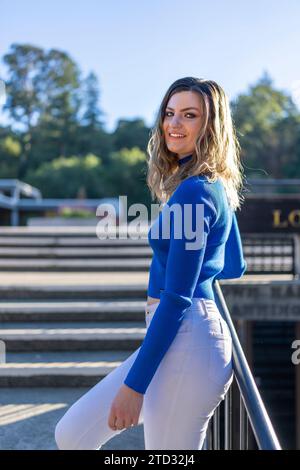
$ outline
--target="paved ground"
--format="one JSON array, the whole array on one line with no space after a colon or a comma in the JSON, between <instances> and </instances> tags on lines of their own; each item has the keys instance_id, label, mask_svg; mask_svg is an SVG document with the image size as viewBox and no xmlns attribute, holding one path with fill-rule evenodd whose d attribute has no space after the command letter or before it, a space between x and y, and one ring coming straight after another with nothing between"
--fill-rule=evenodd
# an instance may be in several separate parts
<instances>
[{"instance_id":1,"label":"paved ground","mask_svg":"<svg viewBox=\"0 0 300 470\"><path fill-rule=\"evenodd\" d=\"M54 430L56 424L69 406L73 403L89 389L87 388L74 388L72 389L64 388L0 388L0 450L58 450L56 444L54 437ZM104 450L135 450L144 449L144 444L143 425L139 425L131 429L125 430L121 433L106 443L102 448Z\"/></svg>"}]
</instances>

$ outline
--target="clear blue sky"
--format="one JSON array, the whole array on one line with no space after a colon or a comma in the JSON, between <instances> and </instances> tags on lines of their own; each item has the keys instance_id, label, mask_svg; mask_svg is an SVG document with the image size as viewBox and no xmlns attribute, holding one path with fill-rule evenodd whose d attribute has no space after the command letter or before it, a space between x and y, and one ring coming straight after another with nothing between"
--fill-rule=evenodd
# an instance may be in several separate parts
<instances>
[{"instance_id":1,"label":"clear blue sky","mask_svg":"<svg viewBox=\"0 0 300 470\"><path fill-rule=\"evenodd\" d=\"M201 0L50 0L1 0L0 7L1 20L0 41L0 76L6 78L2 58L12 43L29 43L46 49L55 48L66 51L77 63L85 77L91 70L97 74L101 93L99 105L105 113L106 129L110 131L114 129L118 118L142 117L149 126L153 124L154 117L164 93L173 81L184 76L196 76L215 80L224 88L230 99L247 90L248 86L255 83L265 70L271 75L277 88L287 90L294 96L300 98L300 33L299 28L300 0L288 0L284 2L277 0L215 0L211 3Z\"/></svg>"}]
</instances>

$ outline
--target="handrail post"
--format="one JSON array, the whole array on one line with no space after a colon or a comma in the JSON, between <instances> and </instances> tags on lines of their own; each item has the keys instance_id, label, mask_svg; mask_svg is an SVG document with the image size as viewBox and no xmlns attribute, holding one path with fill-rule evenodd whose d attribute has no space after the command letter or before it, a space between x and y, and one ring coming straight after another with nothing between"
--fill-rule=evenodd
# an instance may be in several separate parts
<instances>
[{"instance_id":1,"label":"handrail post","mask_svg":"<svg viewBox=\"0 0 300 470\"><path fill-rule=\"evenodd\" d=\"M248 448L248 443L247 416L246 409L244 405L242 394L240 394L240 450L247 450Z\"/></svg>"},{"instance_id":2,"label":"handrail post","mask_svg":"<svg viewBox=\"0 0 300 470\"><path fill-rule=\"evenodd\" d=\"M213 446L214 450L220 450L220 406L218 406L215 411L213 417Z\"/></svg>"},{"instance_id":3,"label":"handrail post","mask_svg":"<svg viewBox=\"0 0 300 470\"><path fill-rule=\"evenodd\" d=\"M16 205L12 208L11 213L11 226L19 226L19 209L17 205Z\"/></svg>"},{"instance_id":4,"label":"handrail post","mask_svg":"<svg viewBox=\"0 0 300 470\"><path fill-rule=\"evenodd\" d=\"M300 235L298 234L293 234L294 249L293 264L293 273L295 277L295 278L299 278L300 274Z\"/></svg>"},{"instance_id":5,"label":"handrail post","mask_svg":"<svg viewBox=\"0 0 300 470\"><path fill-rule=\"evenodd\" d=\"M232 387L230 387L225 397L224 410L224 450L228 450L232 449L232 421L233 417L232 408Z\"/></svg>"}]
</instances>

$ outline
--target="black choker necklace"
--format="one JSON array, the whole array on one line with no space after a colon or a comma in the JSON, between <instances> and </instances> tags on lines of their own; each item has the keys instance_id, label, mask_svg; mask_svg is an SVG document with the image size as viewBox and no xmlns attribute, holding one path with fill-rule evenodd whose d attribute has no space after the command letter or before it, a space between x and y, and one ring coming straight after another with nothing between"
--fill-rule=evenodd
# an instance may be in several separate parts
<instances>
[{"instance_id":1,"label":"black choker necklace","mask_svg":"<svg viewBox=\"0 0 300 470\"><path fill-rule=\"evenodd\" d=\"M192 158L193 154L189 154L191 155L188 155L178 160L178 165L180 166L188 161Z\"/></svg>"}]
</instances>

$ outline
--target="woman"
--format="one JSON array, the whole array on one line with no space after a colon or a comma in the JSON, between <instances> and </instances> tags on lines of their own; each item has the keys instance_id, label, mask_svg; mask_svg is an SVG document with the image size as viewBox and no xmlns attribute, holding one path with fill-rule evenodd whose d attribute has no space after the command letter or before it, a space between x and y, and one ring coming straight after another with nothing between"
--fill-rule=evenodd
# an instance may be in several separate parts
<instances>
[{"instance_id":1,"label":"woman","mask_svg":"<svg viewBox=\"0 0 300 470\"><path fill-rule=\"evenodd\" d=\"M235 133L227 97L221 87L214 81L188 77L173 82L164 96L147 150L150 155L147 182L153 196L158 198L163 207L148 233L149 242L154 252L150 269L147 303L145 313L147 332L142 345L121 364L72 405L56 426L55 437L59 449L98 449L108 440L130 426L144 423L145 449L202 449L208 424L216 408L224 398L233 379L232 362L232 341L229 328L217 308L212 285L215 279L241 277L246 268L237 221L234 211L241 206L242 168L239 159L239 146Z\"/></svg>"}]
</instances>

